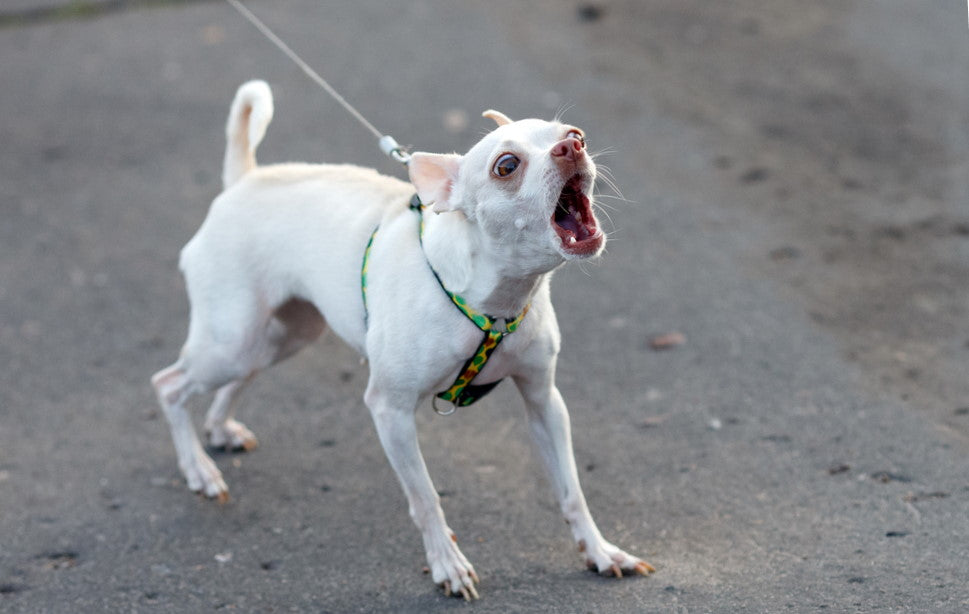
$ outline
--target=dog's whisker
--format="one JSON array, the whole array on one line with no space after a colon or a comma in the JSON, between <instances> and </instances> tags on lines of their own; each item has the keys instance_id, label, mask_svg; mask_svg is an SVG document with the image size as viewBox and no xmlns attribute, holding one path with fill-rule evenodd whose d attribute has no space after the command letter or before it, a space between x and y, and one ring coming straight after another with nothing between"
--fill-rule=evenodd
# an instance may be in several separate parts
<instances>
[{"instance_id":1,"label":"dog's whisker","mask_svg":"<svg viewBox=\"0 0 969 614\"><path fill-rule=\"evenodd\" d=\"M599 177L602 178L603 182L617 193L621 193L617 186L613 172L608 166L600 164L597 167Z\"/></svg>"},{"instance_id":2,"label":"dog's whisker","mask_svg":"<svg viewBox=\"0 0 969 614\"><path fill-rule=\"evenodd\" d=\"M578 268L581 273L588 277L591 277L591 273L586 268L587 264L591 264L591 261L583 261L578 263Z\"/></svg>"},{"instance_id":3,"label":"dog's whisker","mask_svg":"<svg viewBox=\"0 0 969 614\"><path fill-rule=\"evenodd\" d=\"M555 113L553 117L553 122L563 123L564 115L575 106L573 102L566 102L560 104Z\"/></svg>"},{"instance_id":4,"label":"dog's whisker","mask_svg":"<svg viewBox=\"0 0 969 614\"><path fill-rule=\"evenodd\" d=\"M604 165L598 165L597 168L599 172L599 177L606 186L618 195L620 199L625 200L625 198L614 179L613 173L610 168Z\"/></svg>"},{"instance_id":5,"label":"dog's whisker","mask_svg":"<svg viewBox=\"0 0 969 614\"><path fill-rule=\"evenodd\" d=\"M627 198L625 196L614 183L610 185L611 180L604 180L603 183L614 193L610 194L602 192L596 195L599 197L629 204L634 204L634 202Z\"/></svg>"},{"instance_id":6,"label":"dog's whisker","mask_svg":"<svg viewBox=\"0 0 969 614\"><path fill-rule=\"evenodd\" d=\"M598 192L594 192L594 197L597 199L607 199L613 201L617 201L630 204L635 204L635 201L628 199L623 196L612 193Z\"/></svg>"},{"instance_id":7,"label":"dog's whisker","mask_svg":"<svg viewBox=\"0 0 969 614\"><path fill-rule=\"evenodd\" d=\"M629 203L630 201L625 200L613 195L603 194L595 194L593 197L595 201L595 207L599 208L599 207L613 211L618 211L620 208L610 203L603 202L603 199L617 201L625 203Z\"/></svg>"},{"instance_id":8,"label":"dog's whisker","mask_svg":"<svg viewBox=\"0 0 969 614\"><path fill-rule=\"evenodd\" d=\"M612 147L608 147L589 153L590 157L598 164L598 157L607 157L618 153L618 150Z\"/></svg>"},{"instance_id":9,"label":"dog's whisker","mask_svg":"<svg viewBox=\"0 0 969 614\"><path fill-rule=\"evenodd\" d=\"M601 212L608 222L611 227L615 230L616 228L615 224L609 212L604 209ZM607 238L611 237L611 234L607 232Z\"/></svg>"}]
</instances>

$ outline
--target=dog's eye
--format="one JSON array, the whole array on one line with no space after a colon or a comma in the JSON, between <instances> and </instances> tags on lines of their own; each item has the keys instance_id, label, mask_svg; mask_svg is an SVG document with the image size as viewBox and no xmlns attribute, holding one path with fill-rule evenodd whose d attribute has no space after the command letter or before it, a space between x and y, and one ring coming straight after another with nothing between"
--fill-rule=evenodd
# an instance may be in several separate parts
<instances>
[{"instance_id":1,"label":"dog's eye","mask_svg":"<svg viewBox=\"0 0 969 614\"><path fill-rule=\"evenodd\" d=\"M582 133L575 130L572 130L567 133L566 138L573 138L577 140L585 147L585 138Z\"/></svg>"},{"instance_id":2,"label":"dog's eye","mask_svg":"<svg viewBox=\"0 0 969 614\"><path fill-rule=\"evenodd\" d=\"M495 163L493 170L494 174L500 177L506 177L515 171L518 167L520 163L520 159L513 154L507 153L500 156Z\"/></svg>"}]
</instances>

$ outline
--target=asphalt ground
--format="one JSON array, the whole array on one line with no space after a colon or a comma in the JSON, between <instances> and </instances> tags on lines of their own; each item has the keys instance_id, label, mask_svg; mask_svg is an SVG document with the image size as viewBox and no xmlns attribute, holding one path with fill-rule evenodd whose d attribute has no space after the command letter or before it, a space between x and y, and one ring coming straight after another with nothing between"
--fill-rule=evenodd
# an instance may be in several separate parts
<instances>
[{"instance_id":1,"label":"asphalt ground","mask_svg":"<svg viewBox=\"0 0 969 614\"><path fill-rule=\"evenodd\" d=\"M223 507L189 494L178 473L167 425L156 407L147 377L177 356L188 314L176 257L219 189L225 115L236 86L253 77L273 86L277 114L259 151L261 161L355 162L400 175L363 130L223 2L76 3L15 0L0 9L0 556L0 612L439 612L963 612L969 609L969 401L967 307L969 288L969 55L964 9L957 2L740 0L712 3L689 0L511 3L254 1L247 3L378 126L417 150L466 150L489 125L478 113L492 107L514 117L563 115L586 131L625 198L604 200L612 239L602 260L558 271L552 290L564 338L558 381L572 413L577 462L591 509L606 537L657 566L651 578L604 579L584 570L528 442L520 402L507 383L471 410L447 419L421 412L422 447L450 523L482 579L480 602L444 598L423 573L423 548L361 400L367 370L337 338L329 337L253 382L239 411L262 445L249 454L215 453L233 496ZM685 343L658 351L649 340L676 331Z\"/></svg>"}]
</instances>

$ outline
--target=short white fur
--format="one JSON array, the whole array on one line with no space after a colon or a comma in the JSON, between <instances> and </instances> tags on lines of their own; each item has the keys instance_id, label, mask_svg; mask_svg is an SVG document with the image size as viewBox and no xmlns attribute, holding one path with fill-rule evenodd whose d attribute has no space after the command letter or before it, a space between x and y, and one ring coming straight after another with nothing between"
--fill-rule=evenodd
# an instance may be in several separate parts
<instances>
[{"instance_id":1,"label":"short white fur","mask_svg":"<svg viewBox=\"0 0 969 614\"><path fill-rule=\"evenodd\" d=\"M560 195L570 177L590 200L596 168L569 125L533 119L514 122L496 111L484 113L499 125L463 156L414 153L409 166L411 184L357 166L296 164L257 166L254 154L272 116L272 94L264 81L252 81L239 88L229 113L223 175L225 190L215 199L202 226L182 251L180 261L191 305L188 335L178 360L151 378L171 428L179 466L190 489L224 502L229 497L226 483L196 434L185 403L196 393L216 392L204 423L212 445L249 449L256 447L255 435L232 415L239 392L258 372L302 349L329 327L371 363L365 395L382 446L404 490L412 518L423 536L431 578L450 594L477 598L477 574L457 545L419 450L414 412L433 394L448 387L481 339L481 332L455 308L432 275L431 266L451 291L461 294L474 309L499 317L514 316L528 304L532 307L516 333L507 337L475 381L483 384L511 376L524 399L529 429L572 534L590 567L606 575L652 572L650 565L605 541L591 517L579 483L573 455L567 408L554 382L560 335L549 295L550 273L567 260L599 255L605 240L588 211L590 232L579 252L555 233L553 218ZM416 214L406 206L415 190L438 215L427 210L423 250L418 239ZM496 156L512 151L522 162L510 178L497 178L492 169ZM362 255L372 232L381 227L370 254L365 320L360 280Z\"/></svg>"}]
</instances>

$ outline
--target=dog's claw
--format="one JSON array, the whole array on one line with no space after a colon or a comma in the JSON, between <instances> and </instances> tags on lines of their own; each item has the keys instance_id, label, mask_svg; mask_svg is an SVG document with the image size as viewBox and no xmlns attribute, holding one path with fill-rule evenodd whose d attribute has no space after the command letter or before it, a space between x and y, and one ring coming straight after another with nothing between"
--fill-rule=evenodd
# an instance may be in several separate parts
<instances>
[{"instance_id":1,"label":"dog's claw","mask_svg":"<svg viewBox=\"0 0 969 614\"><path fill-rule=\"evenodd\" d=\"M461 586L458 591L453 590L452 585L450 581L444 581L444 588L445 596L450 597L460 595L464 601L469 602L473 599L476 600L480 599L479 594L473 585Z\"/></svg>"},{"instance_id":2,"label":"dog's claw","mask_svg":"<svg viewBox=\"0 0 969 614\"><path fill-rule=\"evenodd\" d=\"M211 493L206 491L205 489L198 489L193 491L201 498L207 500L215 500L220 505L227 504L230 500L230 496L227 490L223 490Z\"/></svg>"},{"instance_id":3,"label":"dog's claw","mask_svg":"<svg viewBox=\"0 0 969 614\"><path fill-rule=\"evenodd\" d=\"M221 503L228 501L228 489L220 472L211 458L200 452L192 458L179 464L189 489L208 499L216 499Z\"/></svg>"},{"instance_id":4,"label":"dog's claw","mask_svg":"<svg viewBox=\"0 0 969 614\"><path fill-rule=\"evenodd\" d=\"M223 448L227 451L241 451L250 452L259 446L258 441L254 434L242 423L233 419L227 419L222 425L208 427L208 437L210 445L214 448Z\"/></svg>"},{"instance_id":5,"label":"dog's claw","mask_svg":"<svg viewBox=\"0 0 969 614\"><path fill-rule=\"evenodd\" d=\"M428 569L435 584L443 589L444 595L460 597L467 601L480 598L474 585L480 582L479 577L458 547L454 532L445 526L442 532L435 532L426 538L428 557Z\"/></svg>"},{"instance_id":6,"label":"dog's claw","mask_svg":"<svg viewBox=\"0 0 969 614\"><path fill-rule=\"evenodd\" d=\"M443 583L443 588L445 596L450 597L460 595L465 601L469 602L473 599L476 600L480 599L480 596L473 584L461 585L459 589L455 590L450 580L445 580ZM472 578L473 582L478 582L477 576L475 574Z\"/></svg>"},{"instance_id":7,"label":"dog's claw","mask_svg":"<svg viewBox=\"0 0 969 614\"><path fill-rule=\"evenodd\" d=\"M648 563L621 550L608 542L604 542L596 546L587 547L586 558L586 564L589 569L605 577L623 578L625 572L645 576L655 572L655 568ZM580 545L584 545L584 542L580 541Z\"/></svg>"}]
</instances>

